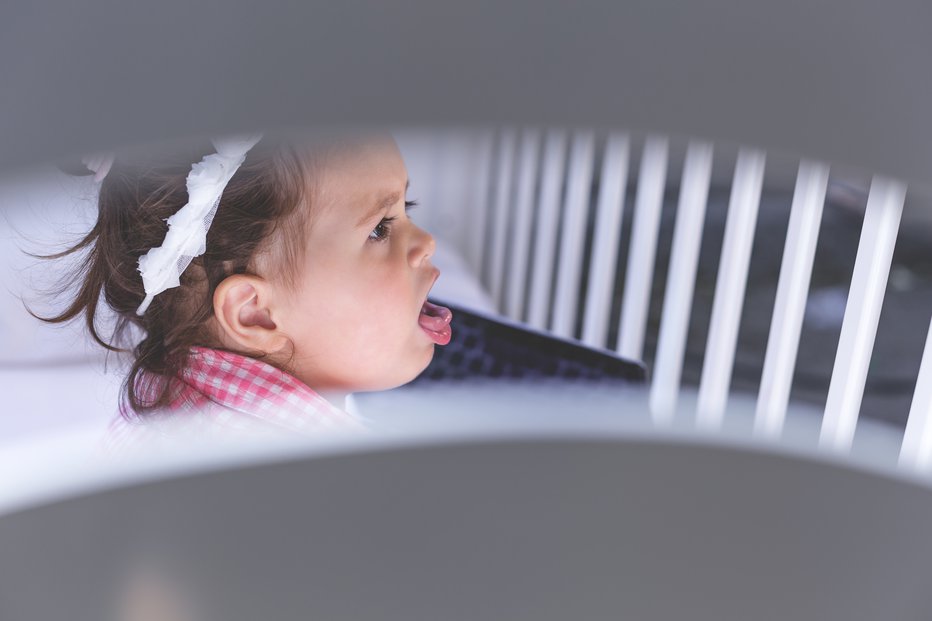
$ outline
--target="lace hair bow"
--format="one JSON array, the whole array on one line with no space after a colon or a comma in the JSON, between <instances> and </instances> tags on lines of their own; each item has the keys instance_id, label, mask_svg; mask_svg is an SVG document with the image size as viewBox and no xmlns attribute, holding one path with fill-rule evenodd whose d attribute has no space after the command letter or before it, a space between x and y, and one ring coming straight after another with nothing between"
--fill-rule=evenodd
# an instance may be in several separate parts
<instances>
[{"instance_id":1,"label":"lace hair bow","mask_svg":"<svg viewBox=\"0 0 932 621\"><path fill-rule=\"evenodd\" d=\"M180 285L180 277L192 260L205 252L207 233L216 213L222 193L229 181L244 161L247 153L260 139L262 135L212 140L216 153L205 157L193 166L186 179L189 202L167 220L169 227L163 245L151 249L138 260L138 270L142 277L146 295L136 314L142 316L157 294Z\"/></svg>"}]
</instances>

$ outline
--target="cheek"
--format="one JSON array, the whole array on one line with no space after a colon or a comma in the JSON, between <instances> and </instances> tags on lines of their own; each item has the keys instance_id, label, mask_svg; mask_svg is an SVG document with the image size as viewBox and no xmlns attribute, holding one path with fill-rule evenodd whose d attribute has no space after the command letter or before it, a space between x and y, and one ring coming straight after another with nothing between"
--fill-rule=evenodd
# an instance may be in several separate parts
<instances>
[{"instance_id":1,"label":"cheek","mask_svg":"<svg viewBox=\"0 0 932 621\"><path fill-rule=\"evenodd\" d=\"M421 333L417 320L419 291L410 271L402 262L386 260L320 274L320 278L306 280L296 314L298 321L295 341L296 353L314 374L351 389L379 389L390 388L409 381L426 366L432 356L433 346ZM314 388L313 377L307 377L308 383Z\"/></svg>"},{"instance_id":2,"label":"cheek","mask_svg":"<svg viewBox=\"0 0 932 621\"><path fill-rule=\"evenodd\" d=\"M392 375L396 373L409 373L411 364L426 364L430 357L422 360L432 349L417 323L417 302L410 286L405 282L398 283L382 279L372 283L364 291L362 300L357 300L343 315L333 318L341 324L342 348L337 357L347 362L351 361L359 372ZM414 373L421 371L422 365Z\"/></svg>"},{"instance_id":3,"label":"cheek","mask_svg":"<svg viewBox=\"0 0 932 621\"><path fill-rule=\"evenodd\" d=\"M315 341L320 344L340 342L352 353L355 348L363 347L370 351L374 345L386 345L409 336L417 321L416 295L408 274L392 265L370 265L363 269L333 271L316 280L308 280L302 290L299 305L294 314L299 316L300 330L306 341Z\"/></svg>"},{"instance_id":4,"label":"cheek","mask_svg":"<svg viewBox=\"0 0 932 621\"><path fill-rule=\"evenodd\" d=\"M362 265L347 278L343 280L341 285L350 299L348 301L366 305L375 312L382 310L382 314L388 313L384 306L394 309L411 305L414 297L414 285L411 274L401 260L386 260Z\"/></svg>"}]
</instances>

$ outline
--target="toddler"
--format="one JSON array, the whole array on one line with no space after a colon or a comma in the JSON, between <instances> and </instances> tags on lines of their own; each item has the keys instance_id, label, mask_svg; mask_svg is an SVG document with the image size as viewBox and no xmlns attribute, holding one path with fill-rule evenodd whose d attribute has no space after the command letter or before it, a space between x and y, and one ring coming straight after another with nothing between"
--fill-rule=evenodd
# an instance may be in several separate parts
<instances>
[{"instance_id":1,"label":"toddler","mask_svg":"<svg viewBox=\"0 0 932 621\"><path fill-rule=\"evenodd\" d=\"M113 445L163 432L165 420L176 430L280 430L313 433L326 428L361 429L362 423L343 409L348 392L388 389L409 382L430 363L435 345L449 342L451 311L426 301L439 272L431 263L436 241L408 218L407 171L395 143L386 137L333 140L311 146L252 137L220 140L185 153L162 156L95 157L84 160L100 181L99 218L90 233L66 253L88 252L76 277L80 285L71 305L48 322L64 322L83 314L92 338L105 348L133 354L119 417L109 430ZM117 321L111 335L99 328L101 300L114 311Z\"/></svg>"}]
</instances>

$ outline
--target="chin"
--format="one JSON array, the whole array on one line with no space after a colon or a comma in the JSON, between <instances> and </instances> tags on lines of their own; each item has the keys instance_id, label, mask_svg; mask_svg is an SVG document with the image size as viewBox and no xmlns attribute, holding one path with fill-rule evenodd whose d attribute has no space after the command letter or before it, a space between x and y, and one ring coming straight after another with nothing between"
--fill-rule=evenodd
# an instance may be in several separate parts
<instances>
[{"instance_id":1,"label":"chin","mask_svg":"<svg viewBox=\"0 0 932 621\"><path fill-rule=\"evenodd\" d=\"M436 346L432 343L427 351L426 357L415 374L408 381L412 380L425 370L432 360L434 356Z\"/></svg>"},{"instance_id":2,"label":"chin","mask_svg":"<svg viewBox=\"0 0 932 621\"><path fill-rule=\"evenodd\" d=\"M388 390L402 386L412 381L425 370L430 363L434 355L435 344L431 344L419 361L414 361L409 365L405 365L405 374L394 378L384 383L372 388L364 389L368 391Z\"/></svg>"}]
</instances>

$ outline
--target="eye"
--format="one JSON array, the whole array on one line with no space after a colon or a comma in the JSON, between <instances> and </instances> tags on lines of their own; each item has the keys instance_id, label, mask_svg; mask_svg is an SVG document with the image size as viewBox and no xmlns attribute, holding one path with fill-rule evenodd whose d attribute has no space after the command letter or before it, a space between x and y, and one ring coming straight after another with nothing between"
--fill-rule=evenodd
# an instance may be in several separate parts
<instances>
[{"instance_id":1,"label":"eye","mask_svg":"<svg viewBox=\"0 0 932 621\"><path fill-rule=\"evenodd\" d=\"M393 223L397 218L393 216L384 218L379 222L369 235L368 240L379 242L387 240L390 235ZM410 201L405 201L405 209L406 213L419 205L416 200L412 200Z\"/></svg>"},{"instance_id":2,"label":"eye","mask_svg":"<svg viewBox=\"0 0 932 621\"><path fill-rule=\"evenodd\" d=\"M369 234L368 240L378 242L384 241L389 238L391 230L395 217L384 217Z\"/></svg>"}]
</instances>

